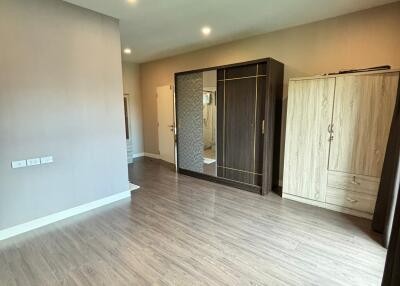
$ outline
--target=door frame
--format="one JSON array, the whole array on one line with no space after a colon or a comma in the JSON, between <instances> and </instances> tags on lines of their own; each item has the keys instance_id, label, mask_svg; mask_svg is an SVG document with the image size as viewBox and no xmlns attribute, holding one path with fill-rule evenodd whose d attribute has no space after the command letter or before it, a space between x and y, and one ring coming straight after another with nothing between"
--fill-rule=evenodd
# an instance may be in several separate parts
<instances>
[{"instance_id":1,"label":"door frame","mask_svg":"<svg viewBox=\"0 0 400 286\"><path fill-rule=\"evenodd\" d=\"M129 93L125 93L123 94L124 106L124 115L125 115L125 99L126 101L126 108L127 126L124 127L128 129L124 131L128 131L128 137L130 138L125 138L128 143L128 141L130 142L132 138L131 124L130 119L130 95ZM124 120L125 120L125 116L124 116Z\"/></svg>"},{"instance_id":2,"label":"door frame","mask_svg":"<svg viewBox=\"0 0 400 286\"><path fill-rule=\"evenodd\" d=\"M130 102L130 98L131 94L129 93L123 93L124 114L124 129L125 133L128 132L128 137L127 139L125 135L126 144L127 152L126 150L128 160L128 164L132 163L133 161L133 157L128 155L133 155L133 138L130 112L131 114ZM126 105L126 115L125 112L125 103Z\"/></svg>"}]
</instances>

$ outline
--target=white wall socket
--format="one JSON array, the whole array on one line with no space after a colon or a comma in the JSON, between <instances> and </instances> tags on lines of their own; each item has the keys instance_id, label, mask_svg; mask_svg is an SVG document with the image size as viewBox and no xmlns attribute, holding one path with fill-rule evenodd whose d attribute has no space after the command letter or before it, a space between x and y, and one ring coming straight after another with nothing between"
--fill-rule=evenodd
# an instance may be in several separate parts
<instances>
[{"instance_id":1,"label":"white wall socket","mask_svg":"<svg viewBox=\"0 0 400 286\"><path fill-rule=\"evenodd\" d=\"M25 162L27 162L27 166L31 166L40 165L41 163L41 162L40 158L31 158L33 159L29 159Z\"/></svg>"},{"instance_id":2,"label":"white wall socket","mask_svg":"<svg viewBox=\"0 0 400 286\"><path fill-rule=\"evenodd\" d=\"M13 169L34 166L42 164L49 164L54 162L53 157L54 156L44 156L46 157L27 159L28 160L12 161L12 165L11 163Z\"/></svg>"},{"instance_id":3,"label":"white wall socket","mask_svg":"<svg viewBox=\"0 0 400 286\"><path fill-rule=\"evenodd\" d=\"M16 169L17 168L21 168L26 167L27 163L26 160L21 160L19 161L12 161L12 168Z\"/></svg>"},{"instance_id":4,"label":"white wall socket","mask_svg":"<svg viewBox=\"0 0 400 286\"><path fill-rule=\"evenodd\" d=\"M54 162L53 157L54 156L48 156L44 157L41 157L40 160L41 164L49 164Z\"/></svg>"}]
</instances>

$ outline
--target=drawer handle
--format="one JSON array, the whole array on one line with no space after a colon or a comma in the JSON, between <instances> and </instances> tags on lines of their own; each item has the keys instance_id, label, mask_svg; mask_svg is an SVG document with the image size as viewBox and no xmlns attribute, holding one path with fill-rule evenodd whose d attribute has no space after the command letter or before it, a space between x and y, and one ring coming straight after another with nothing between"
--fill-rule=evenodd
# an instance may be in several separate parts
<instances>
[{"instance_id":1,"label":"drawer handle","mask_svg":"<svg viewBox=\"0 0 400 286\"><path fill-rule=\"evenodd\" d=\"M347 197L346 200L352 203L356 203L359 201L354 199L353 199L349 197Z\"/></svg>"},{"instance_id":2,"label":"drawer handle","mask_svg":"<svg viewBox=\"0 0 400 286\"><path fill-rule=\"evenodd\" d=\"M360 185L360 183L356 181L356 176L353 176L352 184L359 185Z\"/></svg>"}]
</instances>

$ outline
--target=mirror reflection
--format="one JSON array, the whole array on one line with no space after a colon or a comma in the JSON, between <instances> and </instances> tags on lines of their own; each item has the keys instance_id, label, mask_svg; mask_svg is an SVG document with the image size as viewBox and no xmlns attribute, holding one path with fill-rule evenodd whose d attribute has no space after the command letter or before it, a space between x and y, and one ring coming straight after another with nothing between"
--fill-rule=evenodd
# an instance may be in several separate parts
<instances>
[{"instance_id":1,"label":"mirror reflection","mask_svg":"<svg viewBox=\"0 0 400 286\"><path fill-rule=\"evenodd\" d=\"M217 176L216 140L217 135L216 132L216 114L217 110L216 103L216 90L217 84L216 71L216 70L203 72L203 172L210 175Z\"/></svg>"}]
</instances>

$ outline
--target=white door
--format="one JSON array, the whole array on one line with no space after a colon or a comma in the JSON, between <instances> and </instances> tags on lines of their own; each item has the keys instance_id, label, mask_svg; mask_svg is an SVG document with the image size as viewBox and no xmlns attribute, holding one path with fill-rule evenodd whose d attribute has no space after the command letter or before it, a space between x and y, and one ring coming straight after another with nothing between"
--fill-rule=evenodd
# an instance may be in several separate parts
<instances>
[{"instance_id":1,"label":"white door","mask_svg":"<svg viewBox=\"0 0 400 286\"><path fill-rule=\"evenodd\" d=\"M159 145L160 159L171 163L175 163L175 147L174 136L175 132L174 115L174 97L173 90L172 86L169 85L165 86L157 87L157 99L158 121L158 131Z\"/></svg>"}]
</instances>

